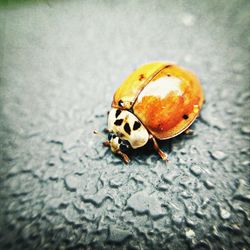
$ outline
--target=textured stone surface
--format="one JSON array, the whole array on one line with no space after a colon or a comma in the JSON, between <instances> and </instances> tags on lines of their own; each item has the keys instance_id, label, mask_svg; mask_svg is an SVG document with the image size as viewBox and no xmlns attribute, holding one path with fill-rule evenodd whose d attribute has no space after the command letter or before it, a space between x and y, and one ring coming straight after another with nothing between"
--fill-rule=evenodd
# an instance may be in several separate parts
<instances>
[{"instance_id":1,"label":"textured stone surface","mask_svg":"<svg viewBox=\"0 0 250 250\"><path fill-rule=\"evenodd\" d=\"M0 8L0 168L0 249L226 249L249 249L250 243L249 175L250 159L249 143L250 120L249 62L250 54L250 4L249 0L211 1L96 1L42 1L1 1ZM124 77L142 63L162 59L176 62L193 70L200 76L206 95L206 101L201 116L193 125L194 135L183 135L161 144L162 149L168 152L170 161L165 165L150 147L133 152L131 164L127 166L106 148L102 147L101 139L93 134L93 129L102 130L106 125L106 116L115 90Z\"/></svg>"}]
</instances>

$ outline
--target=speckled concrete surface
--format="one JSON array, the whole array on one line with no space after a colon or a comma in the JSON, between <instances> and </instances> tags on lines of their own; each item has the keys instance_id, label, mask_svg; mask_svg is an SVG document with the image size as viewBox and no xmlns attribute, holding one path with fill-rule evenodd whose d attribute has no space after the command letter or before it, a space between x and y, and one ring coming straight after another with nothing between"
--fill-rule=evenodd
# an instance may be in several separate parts
<instances>
[{"instance_id":1,"label":"speckled concrete surface","mask_svg":"<svg viewBox=\"0 0 250 250\"><path fill-rule=\"evenodd\" d=\"M250 81L250 2L246 0L213 1L48 1L1 2L0 9L0 135L1 147L0 188L0 249L225 249L248 249L250 245L249 231L250 193L249 187ZM103 148L99 137L93 136L93 129L102 130L106 125L106 116L115 90L121 81L137 66L150 61L163 59L176 62L196 72L202 81L206 96L206 102L200 118L192 127L196 131L193 136L182 135L170 141L161 143L161 147L169 153L170 161L167 165L149 147L131 154L132 163L127 166L107 149Z\"/></svg>"}]
</instances>

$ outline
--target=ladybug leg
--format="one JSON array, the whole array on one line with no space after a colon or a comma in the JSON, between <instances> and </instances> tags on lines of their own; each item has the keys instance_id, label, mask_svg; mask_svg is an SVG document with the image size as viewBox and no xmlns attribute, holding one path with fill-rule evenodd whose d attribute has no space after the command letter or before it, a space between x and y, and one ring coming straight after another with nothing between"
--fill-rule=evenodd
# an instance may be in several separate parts
<instances>
[{"instance_id":1,"label":"ladybug leg","mask_svg":"<svg viewBox=\"0 0 250 250\"><path fill-rule=\"evenodd\" d=\"M188 129L183 132L187 135L193 135L194 134L194 130L190 129Z\"/></svg>"},{"instance_id":2,"label":"ladybug leg","mask_svg":"<svg viewBox=\"0 0 250 250\"><path fill-rule=\"evenodd\" d=\"M166 153L165 153L160 149L158 144L155 138L152 136L151 138L153 142L153 146L155 150L156 150L158 154L164 161L168 161L168 157Z\"/></svg>"},{"instance_id":3,"label":"ladybug leg","mask_svg":"<svg viewBox=\"0 0 250 250\"><path fill-rule=\"evenodd\" d=\"M116 153L121 156L126 164L128 164L130 160L128 156L126 156L128 155L124 153L119 150L117 150Z\"/></svg>"},{"instance_id":4,"label":"ladybug leg","mask_svg":"<svg viewBox=\"0 0 250 250\"><path fill-rule=\"evenodd\" d=\"M110 147L110 142L108 141L104 141L103 144L104 146L109 147Z\"/></svg>"},{"instance_id":5,"label":"ladybug leg","mask_svg":"<svg viewBox=\"0 0 250 250\"><path fill-rule=\"evenodd\" d=\"M105 133L110 133L109 129L108 128L104 128L103 131Z\"/></svg>"}]
</instances>

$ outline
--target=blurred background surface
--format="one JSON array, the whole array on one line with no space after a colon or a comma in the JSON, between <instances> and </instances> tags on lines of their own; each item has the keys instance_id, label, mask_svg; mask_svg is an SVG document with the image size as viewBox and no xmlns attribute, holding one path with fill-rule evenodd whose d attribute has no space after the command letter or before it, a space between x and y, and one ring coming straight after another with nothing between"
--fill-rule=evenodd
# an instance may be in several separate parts
<instances>
[{"instance_id":1,"label":"blurred background surface","mask_svg":"<svg viewBox=\"0 0 250 250\"><path fill-rule=\"evenodd\" d=\"M76 1L28 1L0 1L0 195L0 249L7 249L243 249L247 249L250 243L249 232L249 188L250 80L250 0L198 1L138 1ZM134 152L131 156L132 162L127 166L107 149L102 147L101 140L93 135L93 129L101 130L106 127L106 117L115 90L126 76L138 66L153 60L173 61L196 72L202 82L207 100L200 117L192 127L196 133L192 136L182 135L160 145L169 154L170 162L166 165L150 148Z\"/></svg>"}]
</instances>

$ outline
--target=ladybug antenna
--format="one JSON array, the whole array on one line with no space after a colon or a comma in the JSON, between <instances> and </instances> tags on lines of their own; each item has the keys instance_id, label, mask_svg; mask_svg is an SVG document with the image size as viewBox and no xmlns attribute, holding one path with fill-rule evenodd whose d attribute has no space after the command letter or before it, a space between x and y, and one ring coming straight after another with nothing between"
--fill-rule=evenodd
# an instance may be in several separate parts
<instances>
[{"instance_id":1,"label":"ladybug antenna","mask_svg":"<svg viewBox=\"0 0 250 250\"><path fill-rule=\"evenodd\" d=\"M95 130L93 132L94 134L99 136L105 139L105 141L103 143L104 146L110 147L110 143L103 134Z\"/></svg>"},{"instance_id":2,"label":"ladybug antenna","mask_svg":"<svg viewBox=\"0 0 250 250\"><path fill-rule=\"evenodd\" d=\"M94 134L99 136L105 139L106 141L106 139L105 135L95 130L93 132Z\"/></svg>"}]
</instances>

